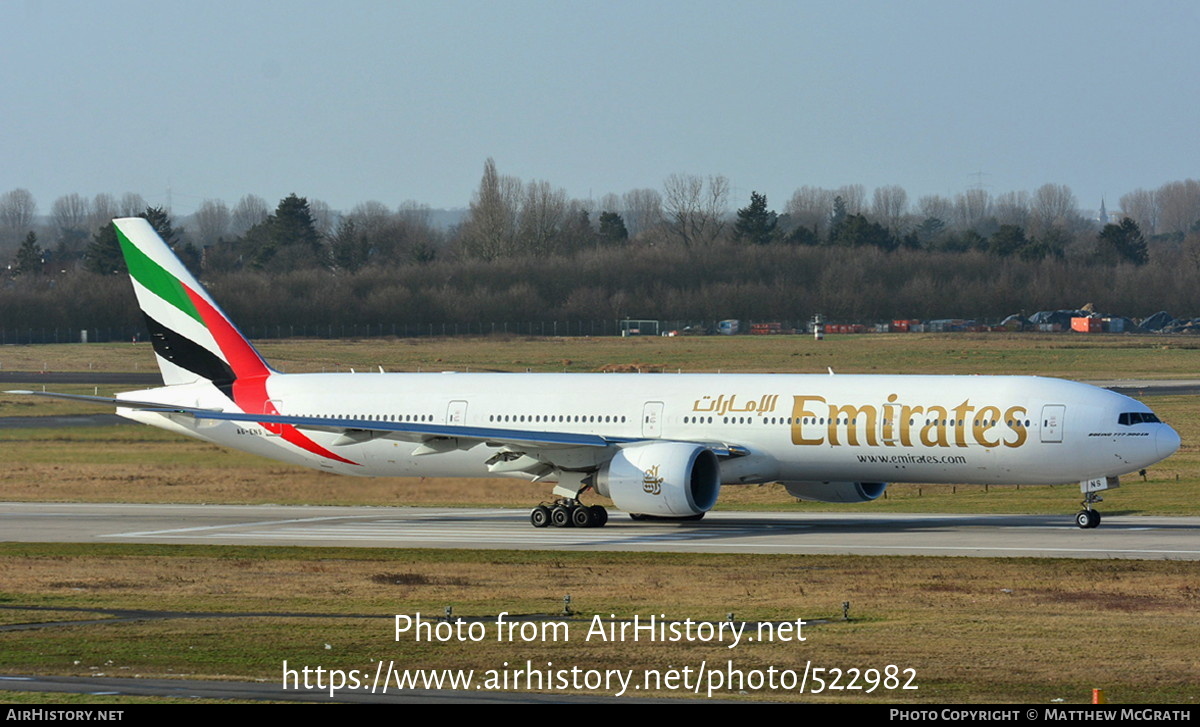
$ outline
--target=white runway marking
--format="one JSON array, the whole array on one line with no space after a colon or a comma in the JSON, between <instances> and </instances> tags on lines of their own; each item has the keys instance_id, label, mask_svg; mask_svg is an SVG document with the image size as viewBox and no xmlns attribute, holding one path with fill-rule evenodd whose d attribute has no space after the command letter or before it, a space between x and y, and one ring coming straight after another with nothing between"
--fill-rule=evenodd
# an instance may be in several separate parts
<instances>
[{"instance_id":1,"label":"white runway marking","mask_svg":"<svg viewBox=\"0 0 1200 727\"><path fill-rule=\"evenodd\" d=\"M202 526L140 532L123 533L115 534L109 537L154 537L180 533L191 533L203 531L250 527L261 527L271 525L282 525L322 521L327 520L340 520L351 519L347 516L330 516L322 517L266 521L247 523L235 523L222 525ZM357 516L364 519L368 519L373 516Z\"/></svg>"}]
</instances>

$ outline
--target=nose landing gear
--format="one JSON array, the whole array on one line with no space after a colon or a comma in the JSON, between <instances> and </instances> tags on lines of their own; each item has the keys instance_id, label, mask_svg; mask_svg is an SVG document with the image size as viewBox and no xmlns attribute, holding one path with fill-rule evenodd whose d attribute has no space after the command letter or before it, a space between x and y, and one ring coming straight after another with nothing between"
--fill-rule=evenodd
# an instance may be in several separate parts
<instances>
[{"instance_id":1,"label":"nose landing gear","mask_svg":"<svg viewBox=\"0 0 1200 727\"><path fill-rule=\"evenodd\" d=\"M1075 522L1078 527L1082 529L1092 529L1097 527L1101 521L1101 515L1099 511L1092 509L1093 504L1103 501L1103 498L1094 492L1087 492L1082 503L1084 509L1078 512L1075 517Z\"/></svg>"}]
</instances>

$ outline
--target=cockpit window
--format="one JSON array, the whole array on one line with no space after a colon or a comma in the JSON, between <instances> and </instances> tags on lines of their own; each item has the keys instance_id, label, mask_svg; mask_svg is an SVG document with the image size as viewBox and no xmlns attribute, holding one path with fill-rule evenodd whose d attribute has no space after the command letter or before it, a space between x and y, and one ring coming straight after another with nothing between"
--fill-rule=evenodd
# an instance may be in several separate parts
<instances>
[{"instance_id":1,"label":"cockpit window","mask_svg":"<svg viewBox=\"0 0 1200 727\"><path fill-rule=\"evenodd\" d=\"M1155 414L1148 412L1124 412L1119 415L1118 420L1118 424L1125 426L1143 423L1159 423L1160 421Z\"/></svg>"}]
</instances>

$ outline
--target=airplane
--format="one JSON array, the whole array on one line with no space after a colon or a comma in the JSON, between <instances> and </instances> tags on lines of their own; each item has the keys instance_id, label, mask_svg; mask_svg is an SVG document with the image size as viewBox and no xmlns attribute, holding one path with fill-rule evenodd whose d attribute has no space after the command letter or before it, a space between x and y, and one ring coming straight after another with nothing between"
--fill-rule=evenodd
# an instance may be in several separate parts
<instances>
[{"instance_id":1,"label":"airplane","mask_svg":"<svg viewBox=\"0 0 1200 727\"><path fill-rule=\"evenodd\" d=\"M113 220L139 305L144 313L164 386L107 397L33 392L17 392L112 404L120 416L205 441L328 472L366 476L515 477L553 485L554 499L530 510L533 527L601 527L608 521L607 508L580 500L590 489L636 519L699 519L715 505L721 486L780 482L794 498L827 502L865 502L881 497L889 483L1036 484L1079 483L1084 499L1074 522L1082 529L1098 527L1100 492L1120 486L1119 476L1156 464L1180 448L1180 436L1142 403L1114 392L1068 380L1028 376L778 374L382 373L288 374L273 370L143 218Z\"/></svg>"}]
</instances>

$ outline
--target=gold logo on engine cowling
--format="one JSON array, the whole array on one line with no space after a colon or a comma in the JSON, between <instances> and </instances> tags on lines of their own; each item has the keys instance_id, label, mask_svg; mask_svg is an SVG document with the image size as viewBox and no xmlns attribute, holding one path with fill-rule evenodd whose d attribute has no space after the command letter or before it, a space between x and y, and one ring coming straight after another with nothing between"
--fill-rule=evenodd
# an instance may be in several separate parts
<instances>
[{"instance_id":1,"label":"gold logo on engine cowling","mask_svg":"<svg viewBox=\"0 0 1200 727\"><path fill-rule=\"evenodd\" d=\"M664 479L658 476L659 469L659 465L655 465L644 471L643 484L643 491L652 495L660 495Z\"/></svg>"}]
</instances>

